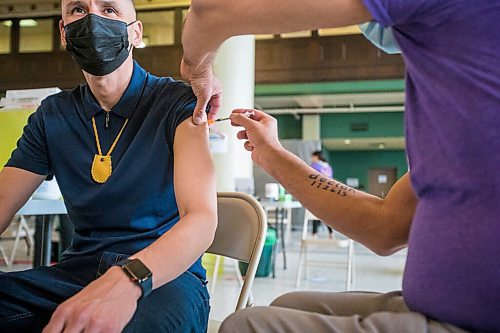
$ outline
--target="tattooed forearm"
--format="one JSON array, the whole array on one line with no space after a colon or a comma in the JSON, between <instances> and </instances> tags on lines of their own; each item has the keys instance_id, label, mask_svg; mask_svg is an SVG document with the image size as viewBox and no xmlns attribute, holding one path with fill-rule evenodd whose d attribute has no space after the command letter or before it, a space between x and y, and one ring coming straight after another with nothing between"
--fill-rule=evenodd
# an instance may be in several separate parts
<instances>
[{"instance_id":1,"label":"tattooed forearm","mask_svg":"<svg viewBox=\"0 0 500 333\"><path fill-rule=\"evenodd\" d=\"M354 194L355 190L339 182L324 177L320 174L312 174L308 176L311 181L310 187L315 187L322 190L341 196L346 196L349 194Z\"/></svg>"}]
</instances>

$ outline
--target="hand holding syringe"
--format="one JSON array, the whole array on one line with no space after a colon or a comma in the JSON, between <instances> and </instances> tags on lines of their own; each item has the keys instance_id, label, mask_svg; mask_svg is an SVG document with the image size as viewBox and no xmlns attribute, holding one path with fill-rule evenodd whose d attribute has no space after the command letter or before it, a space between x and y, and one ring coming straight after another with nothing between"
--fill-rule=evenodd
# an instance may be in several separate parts
<instances>
[{"instance_id":1,"label":"hand holding syringe","mask_svg":"<svg viewBox=\"0 0 500 333\"><path fill-rule=\"evenodd\" d=\"M230 117L213 120L208 123L210 128L210 137L216 139L223 139L226 137L217 130L217 126L213 123L230 119L232 127L240 127L236 135L237 139L244 140L244 148L248 151L252 151L252 160L259 161L259 155L267 151L266 147L272 147L276 151L284 149L279 141L277 127L277 120L271 116L262 111L244 108L233 110Z\"/></svg>"}]
</instances>

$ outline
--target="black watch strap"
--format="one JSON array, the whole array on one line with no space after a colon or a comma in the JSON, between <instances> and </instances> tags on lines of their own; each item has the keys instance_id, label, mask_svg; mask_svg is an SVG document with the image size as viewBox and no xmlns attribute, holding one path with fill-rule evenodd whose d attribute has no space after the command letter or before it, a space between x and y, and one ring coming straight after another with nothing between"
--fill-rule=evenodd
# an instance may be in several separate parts
<instances>
[{"instance_id":1,"label":"black watch strap","mask_svg":"<svg viewBox=\"0 0 500 333\"><path fill-rule=\"evenodd\" d=\"M120 266L124 273L129 277L131 281L138 285L142 291L141 299L147 296L151 293L152 289L152 274L146 266L138 259L130 259L126 258L114 264L113 266Z\"/></svg>"}]
</instances>

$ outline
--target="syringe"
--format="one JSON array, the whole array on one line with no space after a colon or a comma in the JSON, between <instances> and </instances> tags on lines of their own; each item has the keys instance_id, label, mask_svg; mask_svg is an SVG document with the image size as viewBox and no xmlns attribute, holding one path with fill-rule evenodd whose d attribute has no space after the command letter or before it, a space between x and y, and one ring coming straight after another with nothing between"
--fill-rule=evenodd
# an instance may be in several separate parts
<instances>
[{"instance_id":1,"label":"syringe","mask_svg":"<svg viewBox=\"0 0 500 333\"><path fill-rule=\"evenodd\" d=\"M220 118L213 120L215 119L209 119L208 121L208 125L212 125L213 123L223 121L230 120L230 117L223 117L225 118ZM254 111L247 111L243 113L241 113L245 116L249 117L253 115L254 115Z\"/></svg>"}]
</instances>

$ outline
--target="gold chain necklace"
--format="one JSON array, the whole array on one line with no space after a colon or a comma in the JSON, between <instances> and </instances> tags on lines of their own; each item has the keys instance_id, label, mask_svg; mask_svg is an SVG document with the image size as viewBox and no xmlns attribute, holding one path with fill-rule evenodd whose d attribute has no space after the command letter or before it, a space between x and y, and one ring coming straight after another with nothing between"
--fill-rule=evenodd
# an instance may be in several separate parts
<instances>
[{"instance_id":1,"label":"gold chain necklace","mask_svg":"<svg viewBox=\"0 0 500 333\"><path fill-rule=\"evenodd\" d=\"M94 117L92 117L92 123L95 136L98 153L94 155L94 157L91 170L91 174L94 181L101 184L106 182L111 175L112 171L112 165L111 154L114 149L124 130L127 124L129 119L126 119L121 129L108 152L106 155L103 155L101 149L96 123Z\"/></svg>"}]
</instances>

